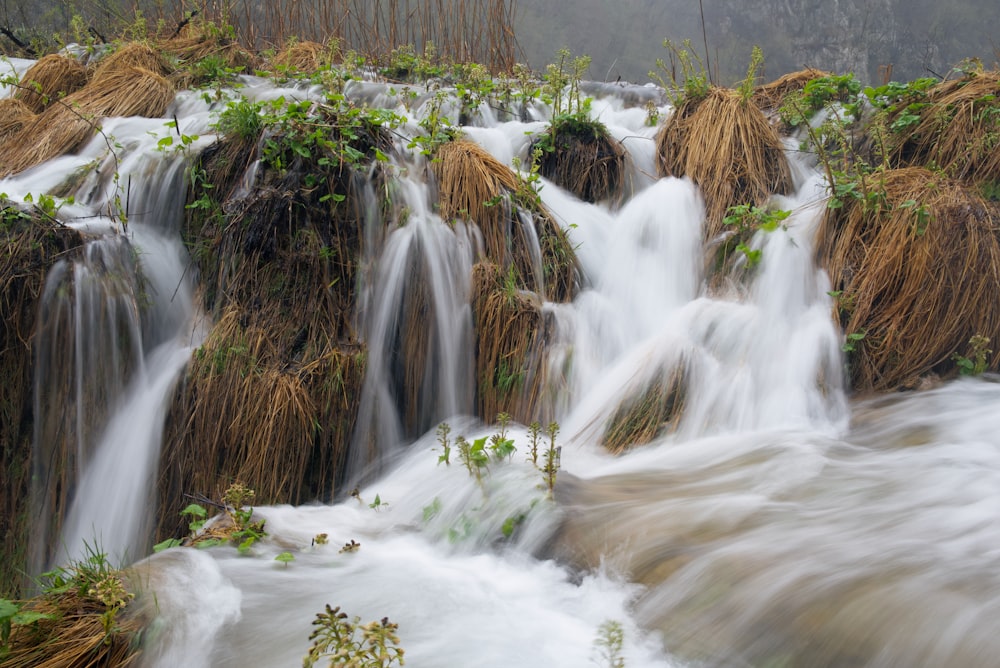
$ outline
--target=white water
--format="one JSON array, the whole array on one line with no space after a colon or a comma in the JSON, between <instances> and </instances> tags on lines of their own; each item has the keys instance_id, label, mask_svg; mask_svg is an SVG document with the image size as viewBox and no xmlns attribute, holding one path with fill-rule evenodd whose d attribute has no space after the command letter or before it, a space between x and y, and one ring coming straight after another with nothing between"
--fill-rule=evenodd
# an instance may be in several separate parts
<instances>
[{"instance_id":1,"label":"white water","mask_svg":"<svg viewBox=\"0 0 1000 668\"><path fill-rule=\"evenodd\" d=\"M937 390L851 405L843 394L840 337L831 321L826 279L812 264L812 235L823 204L821 179L799 164L798 195L778 204L793 211L786 228L755 238L764 260L750 283L713 291L706 288L699 193L686 181L652 179L652 130L643 126L644 114L609 98L593 108L632 152L634 191L620 209L584 204L546 182L541 196L577 246L588 286L571 305L546 304L555 322L550 360L566 383L557 404L563 465L554 500L546 498L538 470L524 461L528 435L519 427L512 431L519 450L511 462L496 463L480 488L457 462L440 466L433 431L411 444L402 443L399 411L388 389L388 352L373 345L362 418L395 453L356 499L329 506L259 508L270 535L245 557L228 548L170 550L141 562L136 573L155 616L141 663L146 666L298 666L309 645L310 621L329 602L366 621L386 616L398 624L408 666L599 666L593 646L600 625L609 618L623 623L626 665L830 666L992 666L1000 654L1000 463L994 437L1000 427L1000 386L987 379L958 381ZM191 345L192 306L174 306L185 262L170 231L142 238L138 220L128 226L137 246L152 249L159 234L165 246L141 261L150 274L158 274L155 327L148 324L144 358L82 481L65 540L70 554L95 535L125 555L138 544L167 392ZM462 417L471 410L470 323L465 304L475 232L445 226L429 207L430 196L416 180L403 179L411 221L390 233L371 271L362 322L370 342L388 342L399 316L409 254L433 286L436 381L421 420L444 419L469 438L491 431ZM692 382L683 417L673 432L623 457L611 458L597 443L624 390L645 386L655 372L682 364ZM527 132L542 129L542 123L491 122L468 133L505 163L525 154ZM2 185L14 193L38 189L54 166ZM194 127L205 110L188 98L177 104ZM504 540L504 521L524 515L511 540ZM98 197L82 207L95 217L106 202ZM247 91L260 98L279 94L263 86ZM337 551L352 539L362 544L355 553ZM286 550L296 558L285 566L273 558ZM312 544L319 533L329 534L329 545ZM380 96L358 84L357 95ZM59 170L82 163L63 158Z\"/></svg>"}]
</instances>

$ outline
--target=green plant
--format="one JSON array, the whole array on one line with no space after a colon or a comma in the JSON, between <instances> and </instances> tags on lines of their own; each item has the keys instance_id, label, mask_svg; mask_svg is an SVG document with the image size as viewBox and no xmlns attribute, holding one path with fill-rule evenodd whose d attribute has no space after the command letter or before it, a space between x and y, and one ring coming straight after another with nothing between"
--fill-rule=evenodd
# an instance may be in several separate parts
<instances>
[{"instance_id":1,"label":"green plant","mask_svg":"<svg viewBox=\"0 0 1000 668\"><path fill-rule=\"evenodd\" d=\"M552 498L557 474L561 464L561 447L556 447L556 439L559 429L559 425L553 422L548 425L547 433L549 437L549 444L544 454L545 462L541 469L548 498Z\"/></svg>"},{"instance_id":2,"label":"green plant","mask_svg":"<svg viewBox=\"0 0 1000 668\"><path fill-rule=\"evenodd\" d=\"M674 107L678 107L686 101L696 102L706 98L711 87L711 81L707 68L692 46L690 40L686 40L680 44L665 39L662 46L668 50L668 62L659 57L655 62L658 70L651 70L648 74L651 79L659 83L669 96Z\"/></svg>"},{"instance_id":3,"label":"green plant","mask_svg":"<svg viewBox=\"0 0 1000 668\"><path fill-rule=\"evenodd\" d=\"M534 421L528 426L529 440L529 451L530 455L529 460L534 466L538 467L538 447L541 434L541 426L539 422Z\"/></svg>"},{"instance_id":4,"label":"green plant","mask_svg":"<svg viewBox=\"0 0 1000 668\"><path fill-rule=\"evenodd\" d=\"M303 662L303 668L310 668L322 659L329 659L329 667L374 668L387 668L393 665L404 665L404 650L399 647L398 625L390 622L388 618L363 624L357 615L352 619L338 607L332 608L327 604L325 613L318 613L312 624L316 627L308 639L313 643Z\"/></svg>"},{"instance_id":5,"label":"green plant","mask_svg":"<svg viewBox=\"0 0 1000 668\"><path fill-rule=\"evenodd\" d=\"M599 625L597 637L594 642L594 646L597 651L601 665L610 668L625 668L625 661L622 655L624 642L624 630L619 622L612 620L608 620Z\"/></svg>"},{"instance_id":6,"label":"green plant","mask_svg":"<svg viewBox=\"0 0 1000 668\"><path fill-rule=\"evenodd\" d=\"M450 466L450 456L451 448L448 436L450 434L451 428L447 423L442 422L438 427L437 431L438 441L441 445L442 449L442 453L438 458L438 464L443 463Z\"/></svg>"},{"instance_id":7,"label":"green plant","mask_svg":"<svg viewBox=\"0 0 1000 668\"><path fill-rule=\"evenodd\" d=\"M858 332L848 333L845 337L845 341L841 347L842 351L849 353L856 351L857 347L866 337L866 332L862 330Z\"/></svg>"},{"instance_id":8,"label":"green plant","mask_svg":"<svg viewBox=\"0 0 1000 668\"><path fill-rule=\"evenodd\" d=\"M759 46L755 45L752 48L751 56L745 78L741 82L738 89L739 94L744 102L749 102L754 93L760 71L764 63L764 57L763 52Z\"/></svg>"},{"instance_id":9,"label":"green plant","mask_svg":"<svg viewBox=\"0 0 1000 668\"><path fill-rule=\"evenodd\" d=\"M557 62L547 65L542 88L543 98L552 105L552 114L554 119L566 115L585 113L589 104L589 99L583 99L580 86L582 79L590 65L591 60L589 56L583 56L574 58L569 50L564 48L557 51Z\"/></svg>"},{"instance_id":10,"label":"green plant","mask_svg":"<svg viewBox=\"0 0 1000 668\"><path fill-rule=\"evenodd\" d=\"M752 249L747 243L756 231L773 232L790 216L791 212L786 210L773 210L748 204L729 207L728 215L723 218L723 223L734 228L735 234L734 238L735 242L734 250L743 254L748 268L754 268L762 259L762 251L758 249Z\"/></svg>"},{"instance_id":11,"label":"green plant","mask_svg":"<svg viewBox=\"0 0 1000 668\"><path fill-rule=\"evenodd\" d=\"M388 502L382 501L379 494L376 494L375 499L369 504L369 508L378 511L389 505Z\"/></svg>"},{"instance_id":12,"label":"green plant","mask_svg":"<svg viewBox=\"0 0 1000 668\"><path fill-rule=\"evenodd\" d=\"M235 137L246 140L256 140L260 135L264 127L264 120L261 115L263 107L262 103L248 101L245 97L230 101L225 108L221 111L214 127L224 135Z\"/></svg>"},{"instance_id":13,"label":"green plant","mask_svg":"<svg viewBox=\"0 0 1000 668\"><path fill-rule=\"evenodd\" d=\"M512 439L507 438L507 429L511 420L511 415L501 412L496 418L501 430L490 437L489 447L494 456L497 461L501 461L505 459L509 460L517 450Z\"/></svg>"},{"instance_id":14,"label":"green plant","mask_svg":"<svg viewBox=\"0 0 1000 668\"><path fill-rule=\"evenodd\" d=\"M958 368L960 374L966 376L973 376L980 375L988 369L989 365L989 358L993 351L988 347L990 343L990 338L982 335L975 335L968 341L969 351L967 356L960 355L958 352L954 353L951 358L955 363Z\"/></svg>"},{"instance_id":15,"label":"green plant","mask_svg":"<svg viewBox=\"0 0 1000 668\"><path fill-rule=\"evenodd\" d=\"M287 568L289 563L295 560L295 556L291 552L285 551L278 554L273 560L283 564Z\"/></svg>"}]
</instances>

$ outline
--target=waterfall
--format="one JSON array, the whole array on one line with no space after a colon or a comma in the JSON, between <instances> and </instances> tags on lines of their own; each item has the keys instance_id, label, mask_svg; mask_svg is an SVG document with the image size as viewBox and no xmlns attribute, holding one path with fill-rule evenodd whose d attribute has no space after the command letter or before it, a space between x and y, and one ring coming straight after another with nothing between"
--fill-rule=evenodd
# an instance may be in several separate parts
<instances>
[{"instance_id":1,"label":"waterfall","mask_svg":"<svg viewBox=\"0 0 1000 668\"><path fill-rule=\"evenodd\" d=\"M609 621L625 632L620 655L629 667L741 665L991 666L1000 652L1000 534L999 385L994 376L948 381L932 391L850 399L829 278L815 262L815 239L826 205L826 183L816 167L790 149L795 192L770 199L770 209L788 212L774 229L755 231L738 255L719 258L728 236L706 239L706 201L692 179L655 176L654 129L626 93L607 85L589 110L628 151L627 191L620 201L589 203L524 168L547 110L533 102L521 121L483 107L462 113L454 98L434 112L476 123L462 131L533 190L573 249L582 279L566 302L547 299L546 247L531 212L504 201L516 238L527 240L525 267L505 266L505 295L539 322L530 368L540 378L532 411L553 425L485 424L479 418L474 271L485 255L487 233L472 221L444 219L429 159L409 144L435 93L351 80L343 94L399 113L393 154L359 178L357 302L349 328L366 359L346 468L356 493L306 504L254 507L268 535L241 553L227 545L149 553L164 423L175 386L208 330L189 255L181 240L185 170L192 156L215 140L212 117L224 103L182 93L172 105L180 128L158 119L110 119L103 130L122 145L114 157L101 136L80 151L2 182L12 198L52 191L76 193L58 216L87 235L87 246L74 258L55 262L45 284L35 345L34 568L100 551L130 566L148 624L141 666L286 666L301 663L316 614L329 604L365 621L388 618L397 625L407 664L421 668L603 665L599 644ZM318 86L282 86L248 75L241 90L250 100L321 99ZM474 464L461 461L463 447L513 440L518 452ZM642 436L612 442L644 401L660 411ZM163 150L160 139L170 135L198 136L186 151ZM294 358L279 370L301 382ZM264 456L261 466L279 469L289 463ZM251 195L249 177L238 180L241 196Z\"/></svg>"},{"instance_id":2,"label":"waterfall","mask_svg":"<svg viewBox=\"0 0 1000 668\"><path fill-rule=\"evenodd\" d=\"M68 178L75 198L60 211L67 223L77 227L90 237L79 260L62 260L50 271L42 299L36 355L35 427L32 498L35 527L31 552L36 570L101 551L116 563L127 563L148 551L163 421L173 384L201 338L189 270L190 258L179 236L184 200L184 157L154 150L159 134L171 132L160 119L121 119L109 126L61 170L30 170L7 183L28 193L47 178L56 183ZM206 129L207 113L193 113L176 132ZM120 152L108 154L106 137L119 133L130 139ZM101 166L72 181L91 159Z\"/></svg>"}]
</instances>

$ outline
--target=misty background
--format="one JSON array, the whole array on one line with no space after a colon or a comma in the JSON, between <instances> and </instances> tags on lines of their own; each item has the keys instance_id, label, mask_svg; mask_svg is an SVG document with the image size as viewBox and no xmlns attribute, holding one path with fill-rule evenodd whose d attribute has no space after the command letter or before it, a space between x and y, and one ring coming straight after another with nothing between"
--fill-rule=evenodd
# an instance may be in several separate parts
<instances>
[{"instance_id":1,"label":"misty background","mask_svg":"<svg viewBox=\"0 0 1000 668\"><path fill-rule=\"evenodd\" d=\"M979 58L987 68L996 64L1000 47L1000 1L984 0L702 0L710 65L715 84L730 85L744 77L753 45L761 45L765 58L765 80L810 66L838 73L854 72L863 81L877 83L887 77L897 81L944 74L965 58ZM703 58L705 49L698 0L518 0L515 28L526 62L536 70L553 61L556 49L567 47L576 55L592 56L590 79L645 83L658 58L668 59L662 43L666 37L677 43L687 38Z\"/></svg>"},{"instance_id":2,"label":"misty background","mask_svg":"<svg viewBox=\"0 0 1000 668\"><path fill-rule=\"evenodd\" d=\"M753 45L761 45L765 56L764 79L809 67L854 74L868 83L945 74L965 58L977 58L988 68L996 63L1000 49L1000 2L993 0L702 0L543 0L215 0L0 0L0 28L24 40L50 47L55 33L67 34L73 16L82 16L84 26L97 27L111 36L134 19L136 8L149 18L157 17L170 27L197 8L203 16L224 16L241 25L241 35L294 34L302 38L323 41L335 33L330 24L349 14L389 11L404 25L441 7L446 14L456 7L480 6L476 16L512 16L518 58L539 72L556 59L556 50L566 47L575 55L591 55L590 80L645 83L658 58L668 59L663 39L679 43L686 39L704 60L706 52L714 84L731 85L744 77ZM493 31L507 39L511 30L505 25L476 31L458 21L460 41ZM11 41L4 36L0 44L10 54ZM267 47L258 40L248 46L257 49Z\"/></svg>"}]
</instances>

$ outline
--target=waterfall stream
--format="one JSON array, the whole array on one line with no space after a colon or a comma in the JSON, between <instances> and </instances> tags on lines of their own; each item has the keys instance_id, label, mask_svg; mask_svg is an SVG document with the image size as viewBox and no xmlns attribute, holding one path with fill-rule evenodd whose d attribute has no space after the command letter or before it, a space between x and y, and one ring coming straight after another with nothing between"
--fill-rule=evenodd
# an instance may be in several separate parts
<instances>
[{"instance_id":1,"label":"waterfall stream","mask_svg":"<svg viewBox=\"0 0 1000 668\"><path fill-rule=\"evenodd\" d=\"M560 426L561 467L552 499L527 455L528 427L509 428L519 452L477 481L453 455L447 466L434 430L442 420L471 441L496 430L471 419L475 386L469 280L480 237L474 226L441 221L419 156L398 142L396 189L409 214L366 261L358 319L369 356L351 468L362 473L366 443L383 443L380 471L365 478L356 496L328 505L259 507L269 535L245 556L228 547L166 550L134 564L151 619L140 666L288 666L301 664L315 615L329 603L367 621L387 617L397 624L408 667L603 666L594 644L605 621L623 625L625 666L992 666L1000 654L1000 411L1000 386L993 377L953 381L932 390L860 400L846 397L841 334L832 320L828 278L814 263L813 238L825 204L824 178L801 156L791 155L797 192L774 203L792 214L774 232L758 232L751 243L762 259L746 281L713 286L707 274L701 193L689 180L653 177L653 127L619 95L597 99L591 109L630 152L630 190L622 206L584 203L545 179L539 194L577 251L585 284L571 304L545 303L550 374L561 383L551 410ZM124 146L111 166L104 134L81 151L0 182L0 189L16 200L72 183L75 200L58 214L93 237L82 260L57 264L48 277L38 349L39 399L36 476L38 518L49 517L50 452L62 438L76 447L76 474L62 527L36 527L35 566L82 556L93 545L126 563L147 550L164 419L172 391L205 328L181 233L186 158L214 140L212 102L183 92L170 108L179 129L159 119L110 119L103 131ZM641 391L673 368L690 380L682 418L654 442L616 457L601 447L602 433L624 396ZM466 134L508 166L527 156L529 133L541 130L546 110L538 107L528 120L499 120L484 107ZM419 292L429 308L424 386L400 390L394 366L408 302ZM352 81L347 94L392 106L412 124L420 117L379 85ZM284 88L247 76L242 93L252 99L318 95L314 88ZM189 152L164 151L157 142L171 133L198 136ZM61 384L69 386L63 406L46 394ZM117 198L127 196L127 210L114 214ZM273 560L287 550L291 564Z\"/></svg>"}]
</instances>

